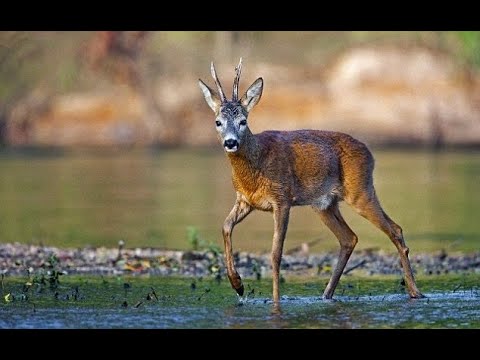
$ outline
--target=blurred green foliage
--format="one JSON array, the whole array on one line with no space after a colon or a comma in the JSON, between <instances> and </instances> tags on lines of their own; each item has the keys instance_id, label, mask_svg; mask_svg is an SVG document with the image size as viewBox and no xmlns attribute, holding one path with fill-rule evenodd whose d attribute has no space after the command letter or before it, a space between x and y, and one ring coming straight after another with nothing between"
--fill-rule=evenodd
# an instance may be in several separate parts
<instances>
[{"instance_id":1,"label":"blurred green foliage","mask_svg":"<svg viewBox=\"0 0 480 360\"><path fill-rule=\"evenodd\" d=\"M187 226L187 240L190 245L192 250L197 251L205 251L213 253L215 256L219 255L222 251L220 247L216 244L210 241L208 242L199 236L199 233L197 228L193 226Z\"/></svg>"},{"instance_id":2,"label":"blurred green foliage","mask_svg":"<svg viewBox=\"0 0 480 360\"><path fill-rule=\"evenodd\" d=\"M74 89L79 71L77 52L82 39L88 37L90 33L68 32L5 32L0 32L0 106L13 102L24 96L34 89L40 87L53 92L57 91L62 92Z\"/></svg>"},{"instance_id":3,"label":"blurred green foliage","mask_svg":"<svg viewBox=\"0 0 480 360\"><path fill-rule=\"evenodd\" d=\"M477 68L480 67L480 31L461 31L463 32L458 32L458 36L460 40L463 53L462 56Z\"/></svg>"}]
</instances>

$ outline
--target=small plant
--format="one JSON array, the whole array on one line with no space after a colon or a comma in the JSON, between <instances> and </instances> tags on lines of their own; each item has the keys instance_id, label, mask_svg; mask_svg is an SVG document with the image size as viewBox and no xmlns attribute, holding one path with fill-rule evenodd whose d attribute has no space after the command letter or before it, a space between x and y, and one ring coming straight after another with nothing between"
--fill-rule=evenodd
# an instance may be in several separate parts
<instances>
[{"instance_id":1,"label":"small plant","mask_svg":"<svg viewBox=\"0 0 480 360\"><path fill-rule=\"evenodd\" d=\"M151 288L151 292L147 293L146 300L150 301L154 299L157 301L159 300L155 290L152 286Z\"/></svg>"},{"instance_id":2,"label":"small plant","mask_svg":"<svg viewBox=\"0 0 480 360\"><path fill-rule=\"evenodd\" d=\"M129 283L125 283L123 284L125 299L127 298L128 292L129 291L131 290L131 284Z\"/></svg>"},{"instance_id":3,"label":"small plant","mask_svg":"<svg viewBox=\"0 0 480 360\"><path fill-rule=\"evenodd\" d=\"M255 288L251 287L250 284L247 284L247 289L249 289L248 294L247 292L246 298L255 297Z\"/></svg>"},{"instance_id":4,"label":"small plant","mask_svg":"<svg viewBox=\"0 0 480 360\"><path fill-rule=\"evenodd\" d=\"M199 233L197 228L193 226L187 226L187 240L191 247L195 251L203 251L210 252L216 256L221 253L221 248L217 244L210 242L205 241L204 239L199 236Z\"/></svg>"},{"instance_id":5,"label":"small plant","mask_svg":"<svg viewBox=\"0 0 480 360\"><path fill-rule=\"evenodd\" d=\"M199 237L197 228L192 226L188 226L187 229L187 239L191 247L194 251L198 251L200 247L200 242L204 243L204 240Z\"/></svg>"},{"instance_id":6,"label":"small plant","mask_svg":"<svg viewBox=\"0 0 480 360\"><path fill-rule=\"evenodd\" d=\"M253 265L252 268L253 273L255 274L256 280L261 280L262 275L261 274L261 269L259 264L256 259L252 260Z\"/></svg>"},{"instance_id":7,"label":"small plant","mask_svg":"<svg viewBox=\"0 0 480 360\"><path fill-rule=\"evenodd\" d=\"M2 271L1 278L1 282L0 280L1 285L2 297L4 294L4 279L5 275Z\"/></svg>"},{"instance_id":8,"label":"small plant","mask_svg":"<svg viewBox=\"0 0 480 360\"><path fill-rule=\"evenodd\" d=\"M211 290L211 289L207 287L204 291L197 299L199 302L203 297L204 295L208 294Z\"/></svg>"},{"instance_id":9,"label":"small plant","mask_svg":"<svg viewBox=\"0 0 480 360\"><path fill-rule=\"evenodd\" d=\"M29 287L36 285L37 287L37 292L43 292L43 286L48 283L50 285L50 289L55 290L58 286L60 282L58 277L66 273L59 269L59 261L56 255L52 253L48 258L48 259L42 267L35 272L33 268L28 268L27 273L28 279L24 286L24 290L28 290Z\"/></svg>"},{"instance_id":10,"label":"small plant","mask_svg":"<svg viewBox=\"0 0 480 360\"><path fill-rule=\"evenodd\" d=\"M201 251L205 252L208 262L207 266L210 274L214 276L218 283L221 281L221 255L222 253L220 247L216 244L209 242L207 243L204 239L200 238L197 228L190 225L187 229L187 238L189 243L194 251Z\"/></svg>"}]
</instances>

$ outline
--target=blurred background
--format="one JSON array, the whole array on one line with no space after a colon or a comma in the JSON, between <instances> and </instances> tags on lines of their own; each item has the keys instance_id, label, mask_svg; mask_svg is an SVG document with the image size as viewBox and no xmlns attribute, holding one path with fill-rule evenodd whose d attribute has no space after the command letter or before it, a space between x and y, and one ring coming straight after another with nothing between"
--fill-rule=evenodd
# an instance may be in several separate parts
<instances>
[{"instance_id":1,"label":"blurred background","mask_svg":"<svg viewBox=\"0 0 480 360\"><path fill-rule=\"evenodd\" d=\"M88 32L0 32L0 242L17 242L63 246L114 246L123 239L128 247L145 246L180 249L188 248L193 232L210 242L222 245L220 228L234 201L229 165L217 140L210 108L206 104L196 82L199 77L211 85L210 62L214 60L224 88L230 95L236 63L243 56L244 66L239 92L243 92L260 75L266 81L262 100L249 117L251 130L313 128L347 132L371 146L377 159L375 177L377 192L387 212L404 228L410 247L426 251L441 250L478 251L479 226L475 217L479 212L480 136L480 32L199 32L92 31ZM293 213L286 245L287 253L306 243L313 252L338 248L337 242L310 209L300 208ZM273 224L270 214L258 213L236 228L235 249L262 252L270 249ZM360 237L359 247L376 247L395 250L383 234L344 207L347 220Z\"/></svg>"}]
</instances>

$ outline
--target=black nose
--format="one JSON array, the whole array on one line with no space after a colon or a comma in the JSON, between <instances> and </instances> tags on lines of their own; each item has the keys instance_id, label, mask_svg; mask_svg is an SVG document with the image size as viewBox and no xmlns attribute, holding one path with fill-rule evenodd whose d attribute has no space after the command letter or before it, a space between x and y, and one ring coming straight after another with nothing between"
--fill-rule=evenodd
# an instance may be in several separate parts
<instances>
[{"instance_id":1,"label":"black nose","mask_svg":"<svg viewBox=\"0 0 480 360\"><path fill-rule=\"evenodd\" d=\"M224 141L224 146L228 148L229 149L231 149L238 146L238 141L234 139L228 139Z\"/></svg>"}]
</instances>

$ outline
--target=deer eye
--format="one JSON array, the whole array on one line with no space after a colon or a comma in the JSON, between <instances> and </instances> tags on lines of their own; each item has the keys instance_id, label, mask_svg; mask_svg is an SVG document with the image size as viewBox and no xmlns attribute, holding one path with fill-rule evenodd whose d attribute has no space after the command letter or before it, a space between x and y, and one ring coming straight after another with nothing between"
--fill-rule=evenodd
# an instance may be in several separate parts
<instances>
[{"instance_id":1,"label":"deer eye","mask_svg":"<svg viewBox=\"0 0 480 360\"><path fill-rule=\"evenodd\" d=\"M217 127L221 126L221 122L217 120L215 123Z\"/></svg>"},{"instance_id":2,"label":"deer eye","mask_svg":"<svg viewBox=\"0 0 480 360\"><path fill-rule=\"evenodd\" d=\"M244 119L242 120L241 120L239 124L242 126L245 126L247 123L245 119Z\"/></svg>"}]
</instances>

